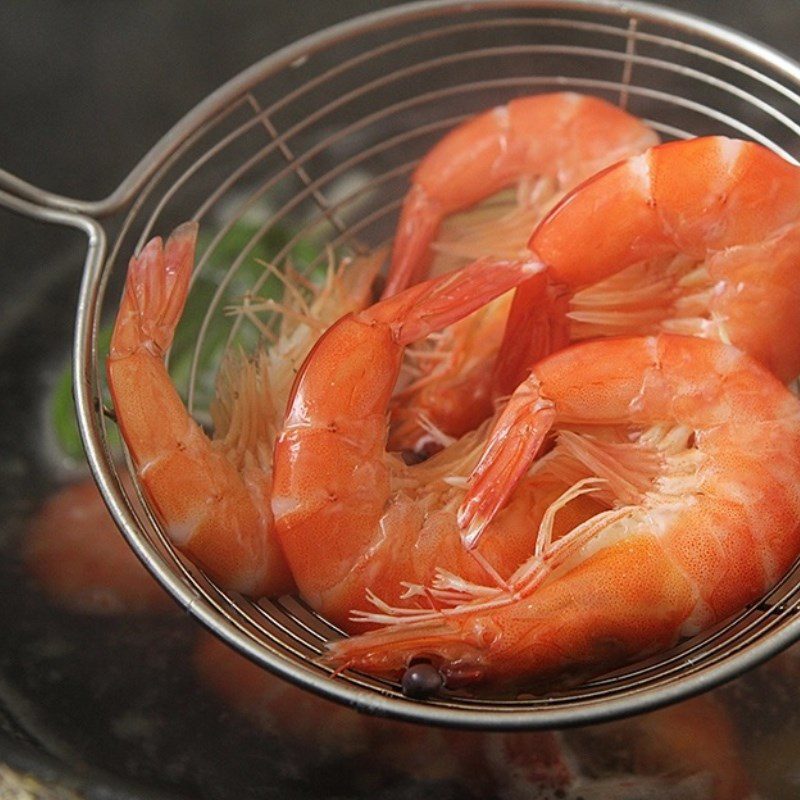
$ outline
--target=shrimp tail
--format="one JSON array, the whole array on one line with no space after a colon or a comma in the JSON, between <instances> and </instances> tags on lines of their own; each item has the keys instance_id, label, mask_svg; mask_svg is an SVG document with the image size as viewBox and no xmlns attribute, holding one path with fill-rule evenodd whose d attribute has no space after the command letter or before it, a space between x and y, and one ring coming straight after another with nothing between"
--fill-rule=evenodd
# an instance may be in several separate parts
<instances>
[{"instance_id":1,"label":"shrimp tail","mask_svg":"<svg viewBox=\"0 0 800 800\"><path fill-rule=\"evenodd\" d=\"M160 237L153 238L130 262L127 281L115 327L110 354L112 359L124 357L142 348L161 358L170 346L187 297L193 267L198 225L194 222L187 222L175 229L164 245Z\"/></svg>"}]
</instances>

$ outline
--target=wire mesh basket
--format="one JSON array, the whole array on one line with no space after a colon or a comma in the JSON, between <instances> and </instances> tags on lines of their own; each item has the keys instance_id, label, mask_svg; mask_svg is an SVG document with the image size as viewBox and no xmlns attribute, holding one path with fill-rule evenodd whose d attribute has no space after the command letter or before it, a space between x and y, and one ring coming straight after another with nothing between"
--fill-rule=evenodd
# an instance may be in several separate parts
<instances>
[{"instance_id":1,"label":"wire mesh basket","mask_svg":"<svg viewBox=\"0 0 800 800\"><path fill-rule=\"evenodd\" d=\"M449 129L476 112L521 95L567 89L599 96L644 119L666 140L714 133L755 140L793 161L800 155L800 66L756 41L691 16L649 5L608 0L461 2L413 3L368 15L309 37L264 59L219 89L175 126L147 155L113 194L99 202L83 202L46 193L8 174L0 172L0 203L38 218L82 228L90 240L78 310L75 347L76 400L88 458L103 495L130 545L172 595L216 634L256 662L310 690L364 711L416 721L479 728L541 728L585 723L641 711L706 689L760 662L800 637L800 573L796 567L762 601L730 620L645 663L639 663L573 689L541 696L491 697L450 692L421 702L404 697L398 684L349 671L334 675L317 660L326 643L342 634L295 597L255 601L223 591L173 548L140 496L121 484L110 439L115 425L103 399L103 359L97 332L114 313L129 256L155 234L164 234L186 219L196 219L203 231L190 303L200 297L204 312L182 322L180 334L191 344L189 359L173 375L191 410L202 419L209 400L203 365L217 359L223 347L246 336L239 317L225 316L225 306L244 294L262 291L265 273L254 274L251 266L261 253L277 267L317 271L329 250L359 252L388 243L415 163Z\"/></svg>"}]
</instances>

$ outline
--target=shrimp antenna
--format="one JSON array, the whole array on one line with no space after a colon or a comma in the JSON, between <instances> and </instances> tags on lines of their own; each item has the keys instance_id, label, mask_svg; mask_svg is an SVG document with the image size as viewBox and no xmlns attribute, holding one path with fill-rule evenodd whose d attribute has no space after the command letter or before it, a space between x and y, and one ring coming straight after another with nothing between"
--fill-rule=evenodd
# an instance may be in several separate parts
<instances>
[{"instance_id":1,"label":"shrimp antenna","mask_svg":"<svg viewBox=\"0 0 800 800\"><path fill-rule=\"evenodd\" d=\"M298 289L288 279L285 273L271 262L260 259L255 259L256 263L261 266L280 281L284 289L284 293L288 292L305 313L310 313L310 309L306 300Z\"/></svg>"}]
</instances>

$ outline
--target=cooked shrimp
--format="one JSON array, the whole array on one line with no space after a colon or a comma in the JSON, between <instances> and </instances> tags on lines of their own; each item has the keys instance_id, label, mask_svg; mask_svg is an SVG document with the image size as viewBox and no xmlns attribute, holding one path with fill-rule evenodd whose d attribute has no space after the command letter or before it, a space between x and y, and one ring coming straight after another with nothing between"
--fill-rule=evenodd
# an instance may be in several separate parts
<instances>
[{"instance_id":1,"label":"cooked shrimp","mask_svg":"<svg viewBox=\"0 0 800 800\"><path fill-rule=\"evenodd\" d=\"M479 434L459 442L423 464L407 467L399 457L386 451L387 412L406 346L453 322L514 287L540 267L534 263L483 260L451 274L419 284L360 313L348 315L332 326L321 338L297 375L282 433L275 447L272 504L276 529L299 590L308 603L338 624L347 625L351 608L366 604L365 588L400 599L403 580L426 581L443 562L477 579L484 575L479 562L490 557L513 568L531 547L530 529L514 521L528 516L526 503L510 504L473 558L462 546L454 512L464 495L463 482L473 466L482 441Z\"/></svg>"},{"instance_id":2,"label":"cooked shrimp","mask_svg":"<svg viewBox=\"0 0 800 800\"><path fill-rule=\"evenodd\" d=\"M743 765L745 752L730 714L723 704L712 694L708 693L653 712L600 726L597 732L605 741L610 736L620 736L628 745L634 760L634 771L639 774L651 774L704 777L709 789L702 795L712 800L756 800L752 779Z\"/></svg>"},{"instance_id":3,"label":"cooked shrimp","mask_svg":"<svg viewBox=\"0 0 800 800\"><path fill-rule=\"evenodd\" d=\"M758 144L719 137L709 137L661 145L610 168L582 184L551 212L534 232L528 246L548 267L548 275L568 293L569 338L573 341L599 336L653 334L661 331L699 336L731 343L751 354L786 382L800 373L800 169ZM511 393L540 354L535 334L526 352L525 325L540 299L540 288L533 282L517 290L510 314L507 334L499 359L498 394Z\"/></svg>"},{"instance_id":4,"label":"cooked shrimp","mask_svg":"<svg viewBox=\"0 0 800 800\"><path fill-rule=\"evenodd\" d=\"M711 695L705 695L653 712L610 723L555 733L525 732L479 734L482 752L466 751L470 758L492 777L489 790L478 796L509 800L582 800L752 800L756 800L752 779L743 765L745 753L727 709Z\"/></svg>"},{"instance_id":5,"label":"cooked shrimp","mask_svg":"<svg viewBox=\"0 0 800 800\"><path fill-rule=\"evenodd\" d=\"M443 219L450 214L468 208L513 183L544 175L567 189L606 166L657 143L657 136L643 123L620 109L597 98L570 93L554 93L520 98L472 118L452 131L433 148L417 167L400 215L384 297L388 297L425 277L430 261L429 246L436 236Z\"/></svg>"},{"instance_id":6,"label":"cooked shrimp","mask_svg":"<svg viewBox=\"0 0 800 800\"><path fill-rule=\"evenodd\" d=\"M556 783L542 775L542 760L534 757L541 742L528 741L529 734L501 734L486 738L498 784L491 796L508 800L553 797L575 800L581 797L594 800L725 800L755 800L751 779L743 766L744 752L727 709L711 693L660 710L614 722L562 732L556 737L558 760L550 759L562 778ZM545 786L561 791L543 794Z\"/></svg>"},{"instance_id":7,"label":"cooked shrimp","mask_svg":"<svg viewBox=\"0 0 800 800\"><path fill-rule=\"evenodd\" d=\"M197 226L190 222L176 229L165 244L154 238L130 263L127 282L113 333L108 364L108 378L117 420L142 485L174 544L210 573L223 587L250 595L276 594L294 586L274 531L270 503L272 449L295 369L326 325L342 313L366 305L379 257L341 275L331 275L309 306L297 299L300 308L286 307L276 344L253 361L235 355L221 368L218 400L212 410L216 427L214 440L192 419L172 383L163 360L186 301L193 265ZM268 300L271 309L280 310L280 304ZM254 314L252 302L246 313Z\"/></svg>"},{"instance_id":8,"label":"cooked shrimp","mask_svg":"<svg viewBox=\"0 0 800 800\"><path fill-rule=\"evenodd\" d=\"M165 591L141 563L120 534L93 480L87 479L60 489L46 500L31 522L22 545L24 563L38 586L58 607L77 613L106 616L119 614L162 613L176 608ZM122 481L132 490L129 476L123 470Z\"/></svg>"},{"instance_id":9,"label":"cooked shrimp","mask_svg":"<svg viewBox=\"0 0 800 800\"><path fill-rule=\"evenodd\" d=\"M535 461L548 431L558 431L555 448L540 461L575 472L581 479L553 508L554 514L575 493L596 489L609 507L558 538L551 533L552 513L544 516L531 557L500 587L470 587L450 576L440 576L437 589L460 586L463 600L453 607L417 612L383 608L384 613L354 613L356 619L390 626L333 644L328 662L383 674L397 674L420 653L433 660L448 682L580 680L668 647L739 610L775 583L800 552L800 401L765 368L735 348L699 338L663 334L657 337L609 339L575 345L540 362L512 397L496 425L459 515L468 547L476 546L485 527Z\"/></svg>"},{"instance_id":10,"label":"cooked shrimp","mask_svg":"<svg viewBox=\"0 0 800 800\"><path fill-rule=\"evenodd\" d=\"M544 215L572 186L600 169L657 143L658 136L637 119L601 100L572 93L554 93L521 98L473 118L455 129L434 147L417 168L398 225L392 262L384 296L389 296L430 274L438 275L483 257L514 259L524 253L531 232ZM510 299L505 298L451 327L432 341L420 344L407 369L412 377L393 406L392 448L419 452L437 448L471 430L494 412L492 370L505 328ZM559 346L566 345L564 316L549 304L556 302L543 280L534 325L543 345L554 338ZM516 182L516 192L499 191Z\"/></svg>"},{"instance_id":11,"label":"cooked shrimp","mask_svg":"<svg viewBox=\"0 0 800 800\"><path fill-rule=\"evenodd\" d=\"M495 401L511 393L538 359L570 342L602 336L655 334L661 331L694 335L732 343L758 358L785 381L800 373L800 283L795 279L800 262L800 170L760 145L713 137L659 146L590 178L547 215L528 242L531 249L548 266L549 286L538 276L516 292L495 367L472 360L468 389L475 402L463 402L475 410L468 423L488 417ZM409 390L404 394L405 410L398 417L399 427L393 445L415 450L432 438L464 433L463 414L451 415L450 388L464 389L464 379L454 381L451 374L466 360L453 333L436 348L437 368L415 379L420 388L409 400ZM481 353L494 352L486 336L481 337Z\"/></svg>"}]
</instances>

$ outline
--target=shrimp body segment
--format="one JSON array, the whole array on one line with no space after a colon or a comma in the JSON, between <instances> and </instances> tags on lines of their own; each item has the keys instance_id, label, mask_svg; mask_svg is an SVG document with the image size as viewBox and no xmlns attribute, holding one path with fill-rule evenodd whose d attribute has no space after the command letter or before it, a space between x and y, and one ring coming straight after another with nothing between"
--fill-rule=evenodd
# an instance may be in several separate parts
<instances>
[{"instance_id":1,"label":"shrimp body segment","mask_svg":"<svg viewBox=\"0 0 800 800\"><path fill-rule=\"evenodd\" d=\"M528 246L548 267L548 274L571 293L568 312L571 340L600 336L646 334L662 331L713 338L736 345L763 363L786 382L800 373L800 169L759 144L718 137L707 137L661 145L613 166L582 184L564 199L534 231ZM520 345L525 319L539 298L537 286L521 286L512 304L507 335L499 359L504 377L500 390L511 392L534 362Z\"/></svg>"},{"instance_id":2,"label":"shrimp body segment","mask_svg":"<svg viewBox=\"0 0 800 800\"><path fill-rule=\"evenodd\" d=\"M537 263L483 260L456 272L415 286L364 311L343 317L320 338L297 376L281 435L275 447L272 506L279 538L302 596L315 608L339 624L350 627L350 609L367 605L366 589L399 599L405 581L428 581L442 562L476 577L485 575L474 558L462 548L455 512L464 494L463 481L474 466L481 440L457 444L427 462L410 467L386 449L389 403L399 374L405 346L453 322L509 290L541 268ZM482 554L490 553L500 563L517 563L531 545L528 531L521 535L488 533Z\"/></svg>"},{"instance_id":3,"label":"shrimp body segment","mask_svg":"<svg viewBox=\"0 0 800 800\"><path fill-rule=\"evenodd\" d=\"M615 106L593 97L570 93L554 93L519 98L475 117L453 130L438 143L419 164L412 178L412 187L405 199L396 234L391 266L384 296L390 296L425 277L431 258L429 248L446 216L472 206L509 185L526 177L549 176L567 189L606 166L657 143L657 136L641 122Z\"/></svg>"},{"instance_id":4,"label":"shrimp body segment","mask_svg":"<svg viewBox=\"0 0 800 800\"><path fill-rule=\"evenodd\" d=\"M541 461L594 481L607 508L558 538L542 523L532 557L496 591L474 590L455 606L402 616L394 612L369 615L371 622L390 626L334 644L329 661L379 673L398 673L416 654L428 655L451 681L468 680L580 680L658 651L721 620L759 597L783 575L800 551L800 401L762 366L736 348L700 338L663 334L656 337L610 339L574 345L540 362L500 416L459 518L475 537L510 496L516 481L536 467L537 449L526 444L555 434L555 446ZM540 416L541 399L551 402L554 416Z\"/></svg>"}]
</instances>

